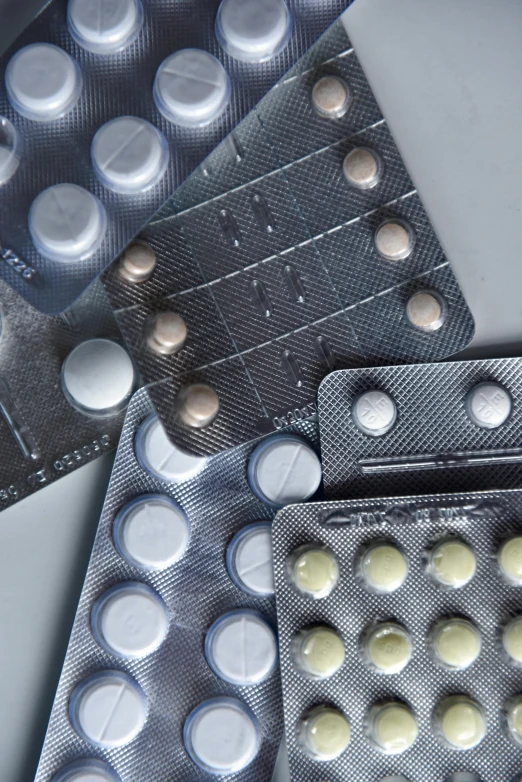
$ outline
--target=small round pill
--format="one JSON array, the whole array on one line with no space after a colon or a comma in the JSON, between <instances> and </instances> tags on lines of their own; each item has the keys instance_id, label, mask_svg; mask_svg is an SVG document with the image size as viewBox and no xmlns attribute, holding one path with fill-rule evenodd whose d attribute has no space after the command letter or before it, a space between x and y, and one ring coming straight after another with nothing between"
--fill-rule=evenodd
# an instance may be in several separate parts
<instances>
[{"instance_id":1,"label":"small round pill","mask_svg":"<svg viewBox=\"0 0 522 782\"><path fill-rule=\"evenodd\" d=\"M218 397L215 391L207 385L203 384L194 384L183 388L178 393L176 399L176 409L183 422L188 426L194 428L203 428L211 424L218 415L220 406Z\"/></svg>"},{"instance_id":2,"label":"small round pill","mask_svg":"<svg viewBox=\"0 0 522 782\"><path fill-rule=\"evenodd\" d=\"M229 101L230 91L230 83L228 75L220 62L208 52L197 49L182 49L167 57L159 67L154 81L153 94L156 106L166 119L177 125L191 127L204 125L218 118L224 111Z\"/></svg>"},{"instance_id":3,"label":"small round pill","mask_svg":"<svg viewBox=\"0 0 522 782\"><path fill-rule=\"evenodd\" d=\"M292 654L294 662L297 668L310 677L318 679L325 679L334 675L343 666L345 655L344 642L335 630L327 626L318 625L300 631L296 636L292 644Z\"/></svg>"},{"instance_id":4,"label":"small round pill","mask_svg":"<svg viewBox=\"0 0 522 782\"><path fill-rule=\"evenodd\" d=\"M414 244L414 235L410 226L405 222L400 220L390 219L380 224L375 232L374 239L376 250L385 260L395 261L405 259L411 254Z\"/></svg>"},{"instance_id":5,"label":"small round pill","mask_svg":"<svg viewBox=\"0 0 522 782\"><path fill-rule=\"evenodd\" d=\"M216 37L221 46L228 54L236 59L247 62L261 62L273 57L286 46L291 32L291 17L284 0L221 0L216 19Z\"/></svg>"},{"instance_id":6,"label":"small round pill","mask_svg":"<svg viewBox=\"0 0 522 782\"><path fill-rule=\"evenodd\" d=\"M416 740L418 733L418 727L415 717L409 707L399 702L392 701L372 707L370 712L369 723L370 734L377 746L387 754L399 754L405 752Z\"/></svg>"},{"instance_id":7,"label":"small round pill","mask_svg":"<svg viewBox=\"0 0 522 782\"><path fill-rule=\"evenodd\" d=\"M365 652L371 665L381 673L390 674L398 673L404 669L411 659L412 653L412 644L411 639L407 631L399 625L393 622L379 622L370 629L365 640Z\"/></svg>"},{"instance_id":8,"label":"small round pill","mask_svg":"<svg viewBox=\"0 0 522 782\"><path fill-rule=\"evenodd\" d=\"M510 620L503 630L502 639L503 647L510 658L517 663L522 664L522 616L516 616Z\"/></svg>"},{"instance_id":9,"label":"small round pill","mask_svg":"<svg viewBox=\"0 0 522 782\"><path fill-rule=\"evenodd\" d=\"M278 655L277 642L274 631L262 616L253 611L244 609L232 611L222 616L212 625L207 634L205 642L205 653L207 661L215 674L225 681L238 686L251 686L266 680L271 674L276 666Z\"/></svg>"},{"instance_id":10,"label":"small round pill","mask_svg":"<svg viewBox=\"0 0 522 782\"><path fill-rule=\"evenodd\" d=\"M150 318L146 326L146 337L148 347L154 352L163 355L171 355L177 353L183 346L187 337L187 328L185 322L181 316L171 311L158 313Z\"/></svg>"},{"instance_id":11,"label":"small round pill","mask_svg":"<svg viewBox=\"0 0 522 782\"><path fill-rule=\"evenodd\" d=\"M332 760L340 756L346 749L350 741L351 731L349 723L345 716L338 710L329 706L318 706L313 709L300 721L299 730L299 740L303 747L311 754L314 759L324 761Z\"/></svg>"},{"instance_id":12,"label":"small round pill","mask_svg":"<svg viewBox=\"0 0 522 782\"><path fill-rule=\"evenodd\" d=\"M382 164L380 159L374 151L365 147L357 147L349 152L344 159L343 164L343 173L348 183L354 187L364 190L372 188L377 185L380 179Z\"/></svg>"},{"instance_id":13,"label":"small round pill","mask_svg":"<svg viewBox=\"0 0 522 782\"><path fill-rule=\"evenodd\" d=\"M522 695L517 695L516 697L510 698L506 704L505 710L508 729L511 736L518 744L522 743Z\"/></svg>"},{"instance_id":14,"label":"small round pill","mask_svg":"<svg viewBox=\"0 0 522 782\"><path fill-rule=\"evenodd\" d=\"M435 580L446 587L455 588L460 588L468 584L475 574L476 570L476 560L475 555L471 548L461 540L453 539L441 540L434 546L429 555L429 571Z\"/></svg>"},{"instance_id":15,"label":"small round pill","mask_svg":"<svg viewBox=\"0 0 522 782\"><path fill-rule=\"evenodd\" d=\"M512 398L505 388L498 383L492 382L483 382L472 388L466 396L465 405L466 412L472 423L479 427L489 429L498 428L509 418L512 408Z\"/></svg>"},{"instance_id":16,"label":"small round pill","mask_svg":"<svg viewBox=\"0 0 522 782\"><path fill-rule=\"evenodd\" d=\"M311 98L313 107L317 113L326 118L338 118L346 113L351 103L352 98L350 90L347 84L341 78L330 75L321 78L316 82L312 90Z\"/></svg>"},{"instance_id":17,"label":"small round pill","mask_svg":"<svg viewBox=\"0 0 522 782\"><path fill-rule=\"evenodd\" d=\"M126 248L119 261L117 268L119 275L127 282L133 284L138 284L147 281L153 273L157 262L155 253L149 245L143 242L134 242Z\"/></svg>"},{"instance_id":18,"label":"small round pill","mask_svg":"<svg viewBox=\"0 0 522 782\"><path fill-rule=\"evenodd\" d=\"M227 568L230 576L236 585L246 593L259 597L269 597L275 593L271 522L254 522L240 530L230 542L227 552Z\"/></svg>"},{"instance_id":19,"label":"small round pill","mask_svg":"<svg viewBox=\"0 0 522 782\"><path fill-rule=\"evenodd\" d=\"M0 186L6 183L14 174L18 168L20 160L20 144L18 134L11 122L7 118L0 116Z\"/></svg>"},{"instance_id":20,"label":"small round pill","mask_svg":"<svg viewBox=\"0 0 522 782\"><path fill-rule=\"evenodd\" d=\"M322 479L322 469L320 459L310 445L302 438L296 435L273 435L263 440L252 453L248 466L248 478L251 489L262 501L274 507L282 507L288 504L306 501L318 490Z\"/></svg>"},{"instance_id":21,"label":"small round pill","mask_svg":"<svg viewBox=\"0 0 522 782\"><path fill-rule=\"evenodd\" d=\"M170 483L179 483L192 478L202 470L207 462L206 457L193 456L184 452L170 441L160 420L156 414L152 413L140 426L136 434L135 443L136 457L141 467L158 479Z\"/></svg>"},{"instance_id":22,"label":"small round pill","mask_svg":"<svg viewBox=\"0 0 522 782\"><path fill-rule=\"evenodd\" d=\"M52 778L51 782L121 782L120 777L103 761L92 758L88 758L73 762L64 767Z\"/></svg>"},{"instance_id":23,"label":"small round pill","mask_svg":"<svg viewBox=\"0 0 522 782\"><path fill-rule=\"evenodd\" d=\"M438 329L443 325L444 319L444 309L442 301L440 297L434 293L429 291L418 291L409 298L406 305L406 315L411 325L423 331L434 331Z\"/></svg>"},{"instance_id":24,"label":"small round pill","mask_svg":"<svg viewBox=\"0 0 522 782\"><path fill-rule=\"evenodd\" d=\"M141 28L143 19L143 10L140 0L99 0L95 3L85 0L69 0L67 8L67 17L68 27L71 35L80 46L87 50L97 54L107 54L117 52L128 46L137 36Z\"/></svg>"},{"instance_id":25,"label":"small round pill","mask_svg":"<svg viewBox=\"0 0 522 782\"><path fill-rule=\"evenodd\" d=\"M444 666L454 670L464 670L475 662L481 651L481 636L479 631L470 621L460 618L437 621L432 632L433 651L437 660Z\"/></svg>"},{"instance_id":26,"label":"small round pill","mask_svg":"<svg viewBox=\"0 0 522 782\"><path fill-rule=\"evenodd\" d=\"M397 409L393 398L388 394L380 390L371 390L360 394L354 401L352 407L352 418L356 426L363 432L371 436L382 436L391 430L395 423L397 416Z\"/></svg>"},{"instance_id":27,"label":"small round pill","mask_svg":"<svg viewBox=\"0 0 522 782\"><path fill-rule=\"evenodd\" d=\"M386 542L370 544L364 551L361 557L360 564L361 574L368 588L377 592L390 593L398 589L406 579L408 571L407 561L403 553L395 546Z\"/></svg>"},{"instance_id":28,"label":"small round pill","mask_svg":"<svg viewBox=\"0 0 522 782\"><path fill-rule=\"evenodd\" d=\"M514 536L504 541L501 546L498 553L498 561L501 573L512 584L516 586L522 586L522 536Z\"/></svg>"},{"instance_id":29,"label":"small round pill","mask_svg":"<svg viewBox=\"0 0 522 782\"><path fill-rule=\"evenodd\" d=\"M439 728L443 737L452 749L463 750L470 749L478 745L484 737L486 732L486 722L480 706L468 696L450 696L442 701L437 708L436 713Z\"/></svg>"},{"instance_id":30,"label":"small round pill","mask_svg":"<svg viewBox=\"0 0 522 782\"><path fill-rule=\"evenodd\" d=\"M311 597L318 599L328 596L336 586L339 579L339 568L337 560L333 553L327 549L311 546L303 546L296 550L290 559L290 574L293 581L298 590Z\"/></svg>"}]
</instances>

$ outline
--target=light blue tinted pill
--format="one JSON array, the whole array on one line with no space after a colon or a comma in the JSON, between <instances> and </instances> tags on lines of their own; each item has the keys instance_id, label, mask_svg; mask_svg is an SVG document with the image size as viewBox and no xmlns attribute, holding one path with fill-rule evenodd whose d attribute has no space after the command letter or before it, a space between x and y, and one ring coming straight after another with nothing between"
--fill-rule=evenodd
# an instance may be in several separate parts
<instances>
[{"instance_id":1,"label":"light blue tinted pill","mask_svg":"<svg viewBox=\"0 0 522 782\"><path fill-rule=\"evenodd\" d=\"M262 441L252 453L248 466L248 479L251 489L262 501L275 508L280 508L290 504L304 501L313 496L321 484L322 470L320 459L310 445L301 437L289 434L270 437Z\"/></svg>"},{"instance_id":2,"label":"light blue tinted pill","mask_svg":"<svg viewBox=\"0 0 522 782\"><path fill-rule=\"evenodd\" d=\"M284 0L222 0L216 18L215 33L220 46L233 58L247 62L263 62L276 56L288 43L291 33L292 22L290 13Z\"/></svg>"},{"instance_id":3,"label":"light blue tinted pill","mask_svg":"<svg viewBox=\"0 0 522 782\"><path fill-rule=\"evenodd\" d=\"M391 430L395 424L397 416L397 410L396 405L392 397L384 391L378 390L372 390L361 393L354 401L352 407L352 418L356 426L364 433L371 436L382 436Z\"/></svg>"},{"instance_id":4,"label":"light blue tinted pill","mask_svg":"<svg viewBox=\"0 0 522 782\"><path fill-rule=\"evenodd\" d=\"M249 525L240 530L232 539L228 547L226 558L227 569L232 580L241 590L256 597L270 597L275 593L272 543L272 523L259 521Z\"/></svg>"},{"instance_id":5,"label":"light blue tinted pill","mask_svg":"<svg viewBox=\"0 0 522 782\"><path fill-rule=\"evenodd\" d=\"M120 777L105 762L92 758L94 759L83 759L69 764L63 768L52 778L51 782L121 782Z\"/></svg>"},{"instance_id":6,"label":"light blue tinted pill","mask_svg":"<svg viewBox=\"0 0 522 782\"><path fill-rule=\"evenodd\" d=\"M227 682L237 686L251 686L264 681L271 675L276 666L278 657L277 640L273 629L261 615L254 611L246 609L239 609L223 615L216 620L207 633L205 641L205 654L208 664L217 676Z\"/></svg>"},{"instance_id":7,"label":"light blue tinted pill","mask_svg":"<svg viewBox=\"0 0 522 782\"><path fill-rule=\"evenodd\" d=\"M67 22L70 34L81 47L96 54L109 54L122 50L131 44L140 32L143 22L143 9L140 0L97 0L93 3L89 0L69 0L67 10Z\"/></svg>"},{"instance_id":8,"label":"light blue tinted pill","mask_svg":"<svg viewBox=\"0 0 522 782\"><path fill-rule=\"evenodd\" d=\"M207 458L194 456L186 453L173 444L169 439L157 415L153 413L141 423L135 437L135 453L139 464L147 472L159 480L171 483L178 483L188 480L196 475L203 469L207 462Z\"/></svg>"},{"instance_id":9,"label":"light blue tinted pill","mask_svg":"<svg viewBox=\"0 0 522 782\"><path fill-rule=\"evenodd\" d=\"M499 428L510 416L512 408L512 399L507 390L497 382L484 382L478 384L471 389L466 396L465 405L466 412L470 421L479 427L489 429Z\"/></svg>"}]
</instances>

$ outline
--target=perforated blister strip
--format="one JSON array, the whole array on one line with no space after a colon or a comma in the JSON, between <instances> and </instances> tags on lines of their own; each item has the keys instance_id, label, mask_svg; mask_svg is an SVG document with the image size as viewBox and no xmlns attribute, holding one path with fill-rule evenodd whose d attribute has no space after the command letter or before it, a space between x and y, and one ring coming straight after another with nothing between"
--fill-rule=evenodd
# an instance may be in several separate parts
<instances>
[{"instance_id":1,"label":"perforated blister strip","mask_svg":"<svg viewBox=\"0 0 522 782\"><path fill-rule=\"evenodd\" d=\"M179 485L161 483L140 469L134 454L134 437L138 426L153 409L146 392L143 388L135 395L130 403L66 656L35 782L48 782L53 773L68 761L81 757L103 757L125 782L164 782L168 779L190 782L208 776L193 764L184 750L182 738L183 725L191 710L208 697L223 695L236 697L250 706L260 723L262 740L259 754L245 770L219 778L249 782L270 780L282 734L282 717L279 669L262 683L247 687L236 687L219 679L207 665L203 652L205 634L214 621L228 610L244 607L254 608L269 620L275 621L274 598L255 598L239 590L228 576L225 563L226 549L234 533L252 521L273 518L274 512L255 497L247 483L247 462L253 447L246 445L210 459L200 475ZM70 726L67 710L69 698L74 687L89 674L106 669L124 670L140 684L148 700L149 710L146 724L136 739L120 749L96 750L80 738ZM110 586L125 580L139 580L157 591L167 605L170 625L166 639L157 651L141 660L121 661L102 650L90 634L89 617L94 600ZM191 540L184 557L165 570L142 572L129 565L117 554L112 542L112 525L118 510L132 499L147 493L163 494L176 500L186 513L190 524ZM294 428L317 448L318 440L317 426L312 422L304 422Z\"/></svg>"},{"instance_id":2,"label":"perforated blister strip","mask_svg":"<svg viewBox=\"0 0 522 782\"><path fill-rule=\"evenodd\" d=\"M508 586L500 577L495 558L502 536L522 531L522 491L507 491L398 497L289 506L277 515L273 528L276 591L286 732L291 778L297 782L345 782L349 779L378 782L389 775L401 774L412 782L443 782L456 772L470 772L489 782L509 782L522 768L522 750L504 734L501 715L507 697L521 692L522 672L507 662L499 652L497 635L501 625L522 607L520 588ZM344 641L346 656L342 668L330 678L319 682L306 679L294 668L290 652L293 635L304 626L322 622L337 629ZM474 748L457 752L443 745L433 732L433 709L444 696L467 693L483 707L487 723L486 737ZM476 624L483 640L479 657L467 670L447 672L433 661L428 647L429 629L438 617L464 614ZM302 751L297 740L297 725L304 712L322 702L338 708L348 718L351 728L350 743L342 756L330 761L314 761ZM401 674L385 675L373 671L359 658L359 635L375 620L395 619L407 627L413 642L412 658ZM386 595L370 594L353 576L359 547L381 537L398 543L408 559L409 571L405 582L396 592ZM314 541L328 546L339 560L339 583L328 598L312 600L298 593L288 580L287 558L297 546ZM410 705L418 723L418 738L404 754L386 755L371 746L365 732L365 718L372 703L396 698ZM477 561L476 574L464 588L443 592L426 576L424 559L427 545L444 533L460 536L473 547Z\"/></svg>"}]
</instances>

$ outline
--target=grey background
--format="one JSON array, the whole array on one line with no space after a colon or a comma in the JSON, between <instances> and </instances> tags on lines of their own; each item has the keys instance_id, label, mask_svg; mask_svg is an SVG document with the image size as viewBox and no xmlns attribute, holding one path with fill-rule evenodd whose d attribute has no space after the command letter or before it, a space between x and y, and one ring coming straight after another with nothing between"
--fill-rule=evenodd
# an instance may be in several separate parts
<instances>
[{"instance_id":1,"label":"grey background","mask_svg":"<svg viewBox=\"0 0 522 782\"><path fill-rule=\"evenodd\" d=\"M344 15L349 34L474 315L478 329L471 347L460 357L518 355L522 341L522 157L520 150L522 99L520 76L522 69L522 4L517 0L359 0ZM112 463L112 456L104 456L0 514L0 779L4 782L31 782L38 757ZM0 0L0 50L6 46L41 2L34 0ZM283 751L273 782L288 779Z\"/></svg>"}]
</instances>

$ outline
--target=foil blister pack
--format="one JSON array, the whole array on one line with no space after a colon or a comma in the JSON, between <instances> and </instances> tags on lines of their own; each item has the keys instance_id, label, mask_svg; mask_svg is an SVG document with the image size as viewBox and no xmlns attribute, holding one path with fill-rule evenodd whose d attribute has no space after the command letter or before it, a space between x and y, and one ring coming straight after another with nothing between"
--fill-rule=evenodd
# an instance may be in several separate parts
<instances>
[{"instance_id":1,"label":"foil blister pack","mask_svg":"<svg viewBox=\"0 0 522 782\"><path fill-rule=\"evenodd\" d=\"M275 627L275 610L271 544L271 518L286 499L305 498L318 489L321 478L316 422L302 422L287 436L263 440L254 449L250 444L207 459L188 457L169 443L144 388L139 390L130 403L42 751L35 782L68 779L75 769L101 769L102 779L131 782L219 778L257 782L270 779L282 736L281 692Z\"/></svg>"},{"instance_id":2,"label":"foil blister pack","mask_svg":"<svg viewBox=\"0 0 522 782\"><path fill-rule=\"evenodd\" d=\"M514 490L503 491L378 498L290 506L279 512L273 525L274 562L286 736L292 781L301 782L342 782L351 777L366 782L447 782L456 780L502 782L518 781L522 763L520 714L522 699L520 656L522 561L522 492Z\"/></svg>"},{"instance_id":3,"label":"foil blister pack","mask_svg":"<svg viewBox=\"0 0 522 782\"><path fill-rule=\"evenodd\" d=\"M344 10L348 2L305 0L252 0L238 8L238 0L201 0L197 3L156 0L107 0L93 7L78 0L52 0L0 59L0 76L6 87L0 98L0 201L2 209L0 240L0 275L24 297L43 312L54 313L65 309L121 251L180 184Z\"/></svg>"},{"instance_id":4,"label":"foil blister pack","mask_svg":"<svg viewBox=\"0 0 522 782\"><path fill-rule=\"evenodd\" d=\"M325 492L328 498L380 496L446 491L518 488L522 479L522 453L520 439L522 429L521 358L512 358L375 368L335 372L323 381L318 394Z\"/></svg>"},{"instance_id":5,"label":"foil blister pack","mask_svg":"<svg viewBox=\"0 0 522 782\"><path fill-rule=\"evenodd\" d=\"M103 278L122 331L170 437L188 452L203 455L226 449L284 427L313 413L318 384L331 369L408 361L438 360L466 346L474 331L473 320L343 28L337 22L298 64L192 175L141 234L141 253L133 247ZM179 412L179 397L194 385L210 387L215 395L215 417L192 427Z\"/></svg>"}]
</instances>

